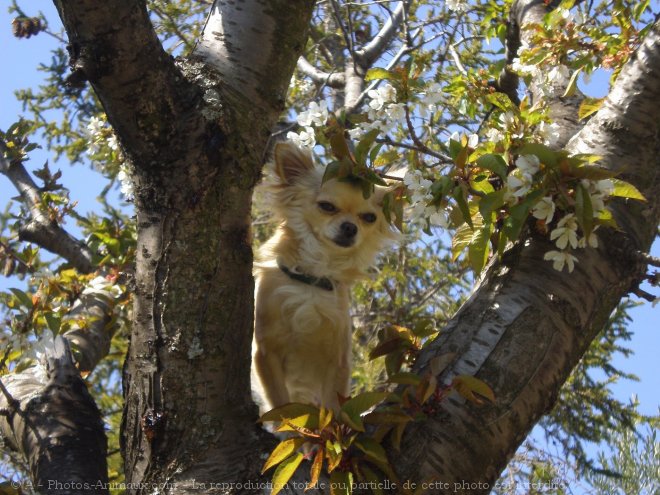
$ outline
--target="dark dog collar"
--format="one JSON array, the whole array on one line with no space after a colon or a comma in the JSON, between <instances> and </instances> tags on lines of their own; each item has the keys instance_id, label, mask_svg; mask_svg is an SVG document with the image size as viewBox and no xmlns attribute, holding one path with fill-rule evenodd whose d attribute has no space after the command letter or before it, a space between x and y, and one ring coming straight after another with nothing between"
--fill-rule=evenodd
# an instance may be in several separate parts
<instances>
[{"instance_id":1,"label":"dark dog collar","mask_svg":"<svg viewBox=\"0 0 660 495\"><path fill-rule=\"evenodd\" d=\"M316 287L320 288L327 291L334 291L334 285L332 281L328 278L324 277L317 277L309 275L294 272L285 266L278 260L277 262L279 269L289 277L294 280Z\"/></svg>"}]
</instances>

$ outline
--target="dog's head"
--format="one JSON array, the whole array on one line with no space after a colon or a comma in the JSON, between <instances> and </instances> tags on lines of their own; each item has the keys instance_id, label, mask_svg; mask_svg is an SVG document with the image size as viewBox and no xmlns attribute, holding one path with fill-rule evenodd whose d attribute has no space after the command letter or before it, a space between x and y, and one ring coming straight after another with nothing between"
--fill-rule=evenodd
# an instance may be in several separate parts
<instances>
[{"instance_id":1,"label":"dog's head","mask_svg":"<svg viewBox=\"0 0 660 495\"><path fill-rule=\"evenodd\" d=\"M275 197L273 207L286 227L291 230L306 250L305 256L317 256L319 262L328 257L354 261L355 267L362 262L364 270L371 264L380 250L398 237L383 216L382 203L387 188L377 186L371 196L365 199L361 189L356 183L334 179L323 182L323 170L315 165L310 153L289 142L277 144L274 151Z\"/></svg>"}]
</instances>

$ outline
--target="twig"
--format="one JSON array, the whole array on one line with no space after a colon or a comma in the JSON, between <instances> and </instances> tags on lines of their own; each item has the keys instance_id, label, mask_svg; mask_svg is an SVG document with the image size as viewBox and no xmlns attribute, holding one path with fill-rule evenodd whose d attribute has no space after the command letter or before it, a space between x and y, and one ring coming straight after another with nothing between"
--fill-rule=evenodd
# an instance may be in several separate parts
<instances>
[{"instance_id":1,"label":"twig","mask_svg":"<svg viewBox=\"0 0 660 495\"><path fill-rule=\"evenodd\" d=\"M421 149L418 146L392 140L392 139L387 136L383 138L377 138L376 141L377 143L386 144L397 147L413 151L417 151L432 156L441 160L445 163L451 163L452 161L450 157L441 153L426 149L427 150ZM429 150L432 153L428 153Z\"/></svg>"},{"instance_id":2,"label":"twig","mask_svg":"<svg viewBox=\"0 0 660 495\"><path fill-rule=\"evenodd\" d=\"M637 296L650 302L654 302L657 298L653 295L649 293L638 287L631 292Z\"/></svg>"},{"instance_id":3,"label":"twig","mask_svg":"<svg viewBox=\"0 0 660 495\"><path fill-rule=\"evenodd\" d=\"M660 267L660 257L656 257L644 252L639 251L635 251L635 256L640 260L646 263L651 266Z\"/></svg>"},{"instance_id":4,"label":"twig","mask_svg":"<svg viewBox=\"0 0 660 495\"><path fill-rule=\"evenodd\" d=\"M448 158L447 156L439 153L427 147L420 139L417 135L411 120L410 116L410 112L409 108L405 105L405 112L406 122L410 136L412 140L419 150L424 152L424 153L439 159L444 160Z\"/></svg>"},{"instance_id":5,"label":"twig","mask_svg":"<svg viewBox=\"0 0 660 495\"><path fill-rule=\"evenodd\" d=\"M34 243L64 258L77 268L81 273L91 273L94 269L92 262L92 252L87 246L73 237L56 223L48 218L41 208L41 198L39 189L30 176L20 161L9 162L4 155L7 149L6 142L0 138L0 173L7 176L19 193L31 216L31 221L19 229L19 239Z\"/></svg>"},{"instance_id":6,"label":"twig","mask_svg":"<svg viewBox=\"0 0 660 495\"><path fill-rule=\"evenodd\" d=\"M347 48L353 57L355 58L354 48L353 41L342 20L340 11L336 0L331 0L330 4L332 8L335 19L341 31L346 44Z\"/></svg>"}]
</instances>

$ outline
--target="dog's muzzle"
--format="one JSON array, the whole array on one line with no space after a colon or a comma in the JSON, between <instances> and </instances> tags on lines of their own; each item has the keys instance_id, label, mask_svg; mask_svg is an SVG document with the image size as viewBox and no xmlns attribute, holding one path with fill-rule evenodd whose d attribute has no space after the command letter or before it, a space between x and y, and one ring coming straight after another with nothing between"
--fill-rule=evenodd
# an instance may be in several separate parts
<instances>
[{"instance_id":1,"label":"dog's muzzle","mask_svg":"<svg viewBox=\"0 0 660 495\"><path fill-rule=\"evenodd\" d=\"M358 227L354 224L350 222L345 222L340 225L339 234L332 240L338 245L344 247L348 247L352 246L355 242L356 236L358 231Z\"/></svg>"}]
</instances>

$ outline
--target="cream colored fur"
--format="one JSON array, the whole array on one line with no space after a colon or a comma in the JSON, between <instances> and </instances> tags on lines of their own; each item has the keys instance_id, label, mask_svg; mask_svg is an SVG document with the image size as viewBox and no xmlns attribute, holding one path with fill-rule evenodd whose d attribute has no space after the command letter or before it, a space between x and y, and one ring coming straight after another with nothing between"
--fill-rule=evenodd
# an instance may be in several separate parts
<instances>
[{"instance_id":1,"label":"cream colored fur","mask_svg":"<svg viewBox=\"0 0 660 495\"><path fill-rule=\"evenodd\" d=\"M260 398L262 412L289 402L303 402L333 408L338 408L338 395L350 395L351 363L351 324L349 314L349 291L352 284L364 276L378 253L397 237L384 218L381 204L385 188L378 188L368 199L364 199L361 190L352 183L332 180L322 184L323 170L315 166L310 154L289 143L281 143L275 147L272 183L268 186L272 195L272 207L280 223L275 234L258 251L255 262L255 329L253 345L253 388ZM278 267L278 262L293 271L310 276L327 278L333 282L334 290L330 291L292 279ZM328 203L337 211L324 211ZM351 231L347 241L345 230Z\"/></svg>"}]
</instances>

